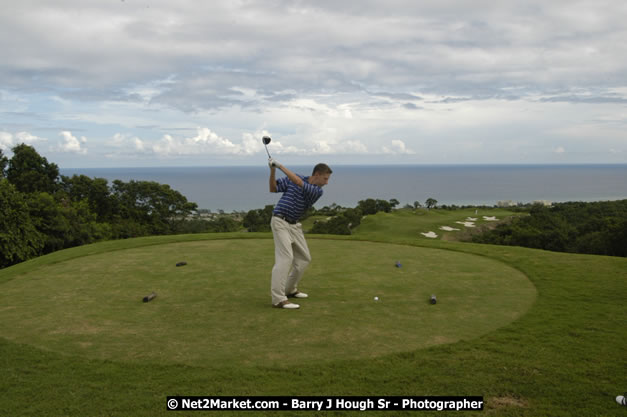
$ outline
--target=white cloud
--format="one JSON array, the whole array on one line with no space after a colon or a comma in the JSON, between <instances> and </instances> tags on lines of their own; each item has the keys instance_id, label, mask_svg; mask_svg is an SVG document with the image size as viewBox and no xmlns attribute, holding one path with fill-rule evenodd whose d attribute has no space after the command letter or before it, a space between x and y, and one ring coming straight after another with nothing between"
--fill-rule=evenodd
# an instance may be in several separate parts
<instances>
[{"instance_id":1,"label":"white cloud","mask_svg":"<svg viewBox=\"0 0 627 417\"><path fill-rule=\"evenodd\" d=\"M128 152L147 155L154 154L163 157L191 156L196 155L208 155L221 156L236 155L245 156L263 152L262 136L270 134L265 130L261 130L254 133L244 132L241 144L235 143L230 140L219 135L208 128L197 128L195 136L177 137L172 134L164 134L160 140L152 142L129 134L116 133L107 143L111 146L120 149L124 152ZM281 149L281 144L275 141L271 144L276 148Z\"/></svg>"},{"instance_id":2,"label":"white cloud","mask_svg":"<svg viewBox=\"0 0 627 417\"><path fill-rule=\"evenodd\" d=\"M240 154L242 151L242 147L233 143L228 139L221 137L207 128L199 128L197 131L197 136L186 140L186 144L194 146L198 145L204 148L208 148L209 150L219 154Z\"/></svg>"},{"instance_id":3,"label":"white cloud","mask_svg":"<svg viewBox=\"0 0 627 417\"><path fill-rule=\"evenodd\" d=\"M269 146L268 144L269 152L272 156L279 155L309 155L314 153L313 149L308 149L294 145L284 146L282 142L274 139Z\"/></svg>"},{"instance_id":4,"label":"white cloud","mask_svg":"<svg viewBox=\"0 0 627 417\"><path fill-rule=\"evenodd\" d=\"M92 163L112 149L142 163L166 156L184 165L195 155L214 155L223 162L248 163L264 152L260 139L261 130L274 131L271 153L286 156L330 155L348 162L378 161L377 155L405 155L404 162L423 162L427 153L440 162L517 162L522 148L530 152L525 162L560 160L558 148L568 148L565 156L600 162L603 154L613 156L612 161L625 161L625 153L609 153L607 149L624 150L627 94L627 3L621 0L577 1L538 1L417 2L411 0L338 2L329 0L277 1L269 8L266 0L197 2L154 0L150 2L120 1L87 3L76 0L48 1L15 2L0 14L0 127L0 147L6 150L18 142L18 132L36 132L50 129L87 132ZM86 144L70 134L59 148L70 153L86 153ZM111 138L115 132L134 132L100 142L90 138ZM36 144L36 138L24 134L22 139Z\"/></svg>"},{"instance_id":5,"label":"white cloud","mask_svg":"<svg viewBox=\"0 0 627 417\"><path fill-rule=\"evenodd\" d=\"M245 132L242 136L242 148L243 154L250 155L258 153L263 152L265 153L264 148L262 141L263 136L271 136L267 130L263 129L253 133ZM269 146L276 145L276 140L275 142L270 142L273 144Z\"/></svg>"},{"instance_id":6,"label":"white cloud","mask_svg":"<svg viewBox=\"0 0 627 417\"><path fill-rule=\"evenodd\" d=\"M336 154L340 155L345 154L368 154L369 152L366 146L358 140L343 140L333 139L331 140L323 140L316 143L313 148L308 153L324 155L331 155Z\"/></svg>"},{"instance_id":7,"label":"white cloud","mask_svg":"<svg viewBox=\"0 0 627 417\"><path fill-rule=\"evenodd\" d=\"M35 144L35 143L47 141L47 139L38 137L28 132L18 132L15 136L16 141L15 139L16 144L22 143L29 144Z\"/></svg>"},{"instance_id":8,"label":"white cloud","mask_svg":"<svg viewBox=\"0 0 627 417\"><path fill-rule=\"evenodd\" d=\"M382 146L382 153L386 154L411 155L416 153L412 150L407 148L404 142L400 140L392 140L390 146Z\"/></svg>"},{"instance_id":9,"label":"white cloud","mask_svg":"<svg viewBox=\"0 0 627 417\"><path fill-rule=\"evenodd\" d=\"M8 132L4 131L0 131L0 148L4 151L8 151L15 146L23 143L29 145L33 146L39 143L47 141L47 139L35 136L28 132L23 131L12 134Z\"/></svg>"},{"instance_id":10,"label":"white cloud","mask_svg":"<svg viewBox=\"0 0 627 417\"><path fill-rule=\"evenodd\" d=\"M364 154L368 153L368 149L367 148L364 144L357 140L349 140L342 144L342 148L346 154L347 153Z\"/></svg>"},{"instance_id":11,"label":"white cloud","mask_svg":"<svg viewBox=\"0 0 627 417\"><path fill-rule=\"evenodd\" d=\"M87 144L87 139L83 136L79 139L72 135L71 131L62 131L59 135L63 137L63 143L59 146L60 151L81 154L87 154L87 149L83 145Z\"/></svg>"},{"instance_id":12,"label":"white cloud","mask_svg":"<svg viewBox=\"0 0 627 417\"><path fill-rule=\"evenodd\" d=\"M136 136L132 136L120 133L116 133L108 143L110 145L117 148L121 148L126 151L130 151L142 153L146 151L146 147L144 141Z\"/></svg>"},{"instance_id":13,"label":"white cloud","mask_svg":"<svg viewBox=\"0 0 627 417\"><path fill-rule=\"evenodd\" d=\"M166 134L158 143L153 146L153 149L157 155L158 154L162 156L179 155L184 154L184 146L181 142L177 142L171 135Z\"/></svg>"},{"instance_id":14,"label":"white cloud","mask_svg":"<svg viewBox=\"0 0 627 417\"><path fill-rule=\"evenodd\" d=\"M13 147L13 135L7 132L0 131L0 149L4 151L8 150Z\"/></svg>"},{"instance_id":15,"label":"white cloud","mask_svg":"<svg viewBox=\"0 0 627 417\"><path fill-rule=\"evenodd\" d=\"M273 136L265 129L258 130L253 133L247 132L243 133L241 143L234 142L217 134L208 128L197 128L197 136L177 138L170 134L166 134L154 144L144 143L144 150L150 150L160 156L208 155L221 156L249 156L257 154L265 154L265 149L261 139L264 136ZM359 140L346 140L338 139L333 129L328 129L323 132L319 131L310 134L306 137L293 138L286 136L284 141L273 138L268 148L269 153L273 156L284 155L282 156L296 155L294 156L345 154L368 154L369 152L366 146ZM393 146L402 148L400 153L412 153L406 150L403 143L399 141L393 141ZM128 139L124 139L124 143L128 144ZM117 142L122 141L118 137ZM286 146L285 141L290 144Z\"/></svg>"},{"instance_id":16,"label":"white cloud","mask_svg":"<svg viewBox=\"0 0 627 417\"><path fill-rule=\"evenodd\" d=\"M128 136L120 133L116 133L108 143L113 146L118 147L124 147L127 143Z\"/></svg>"},{"instance_id":17,"label":"white cloud","mask_svg":"<svg viewBox=\"0 0 627 417\"><path fill-rule=\"evenodd\" d=\"M136 137L135 136L132 140L134 146L137 151L140 152L144 151L145 147L144 142L140 139Z\"/></svg>"},{"instance_id":18,"label":"white cloud","mask_svg":"<svg viewBox=\"0 0 627 417\"><path fill-rule=\"evenodd\" d=\"M202 154L203 155L240 155L246 153L241 145L235 144L228 139L224 138L207 128L197 128L197 136L185 138L176 138L168 134L164 135L162 139L152 146L152 150L157 154L163 156L194 155Z\"/></svg>"},{"instance_id":19,"label":"white cloud","mask_svg":"<svg viewBox=\"0 0 627 417\"><path fill-rule=\"evenodd\" d=\"M564 154L566 151L564 147L560 146L556 148L555 148L553 152L557 154Z\"/></svg>"},{"instance_id":20,"label":"white cloud","mask_svg":"<svg viewBox=\"0 0 627 417\"><path fill-rule=\"evenodd\" d=\"M598 84L599 72L616 78L627 68L624 21L627 11L623 1L589 2L572 2L565 0L519 2L515 1L462 3L445 1L439 6L424 2L396 1L383 7L375 1L350 2L346 5L314 1L280 2L269 8L266 1L163 2L156 0L145 6L129 1L92 4L71 0L53 3L35 0L27 3L16 3L12 12L0 15L0 34L8 45L8 33L21 33L16 48L6 48L5 65L17 84L27 83L31 79L28 70L35 71L56 86L85 85L101 92L135 94L147 102L161 94L162 86L155 81L172 77L168 86L176 90L176 84L188 85L179 93L202 90L189 100L200 100L217 92L231 99L240 92L243 101L256 101L267 94L281 90L303 91L309 89L331 92L362 86L389 86L404 91L414 86L435 87L440 91L464 88L500 86L503 80L518 80L524 85L582 80L591 85ZM170 97L176 105L184 106L184 97Z\"/></svg>"}]
</instances>

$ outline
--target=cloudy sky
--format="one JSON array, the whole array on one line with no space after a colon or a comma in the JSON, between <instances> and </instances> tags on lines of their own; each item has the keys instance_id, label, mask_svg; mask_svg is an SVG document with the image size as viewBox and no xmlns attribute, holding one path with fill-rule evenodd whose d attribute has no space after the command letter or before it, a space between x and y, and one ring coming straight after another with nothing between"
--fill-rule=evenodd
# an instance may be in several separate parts
<instances>
[{"instance_id":1,"label":"cloudy sky","mask_svg":"<svg viewBox=\"0 0 627 417\"><path fill-rule=\"evenodd\" d=\"M7 156L17 143L28 143L61 168L84 167L220 165L264 164L267 157L260 139L265 133L273 137L270 152L285 165L324 161L335 164L444 163L627 163L627 3L623 0L486 1L338 0L195 0L1 0L0 23L0 148Z\"/></svg>"}]
</instances>

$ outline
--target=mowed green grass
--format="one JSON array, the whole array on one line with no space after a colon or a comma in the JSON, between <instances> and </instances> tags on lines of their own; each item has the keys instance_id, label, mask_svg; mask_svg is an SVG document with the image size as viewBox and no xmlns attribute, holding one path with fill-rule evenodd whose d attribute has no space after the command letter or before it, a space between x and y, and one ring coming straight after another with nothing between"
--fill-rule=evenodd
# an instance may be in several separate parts
<instances>
[{"instance_id":1,"label":"mowed green grass","mask_svg":"<svg viewBox=\"0 0 627 417\"><path fill-rule=\"evenodd\" d=\"M502 221L513 216L523 216L527 214L500 208L470 208L454 210L419 208L421 209L401 209L388 213L380 212L374 215L369 215L362 218L361 225L352 230L352 234L363 239L378 238L388 235L393 239L403 237L428 240L442 240L457 241L482 227L495 225L498 221ZM304 230L312 230L315 221L327 221L332 217L320 216L313 216L302 222ZM422 233L430 232L437 234L436 238L425 237ZM475 227L469 227L461 223L466 223L470 218ZM449 231L441 229L443 227L458 229ZM496 218L496 221L486 220L486 218Z\"/></svg>"},{"instance_id":2,"label":"mowed green grass","mask_svg":"<svg viewBox=\"0 0 627 417\"><path fill-rule=\"evenodd\" d=\"M404 209L388 213L381 212L374 215L365 216L361 224L354 230L354 234L361 238L379 238L388 236L392 239L397 239L402 237L425 240L458 240L460 236L466 235L485 225L492 225L496 222L486 220L484 217L493 218L500 221L512 216L520 216L524 214L500 208L472 208L453 210L434 209L428 210L423 208L414 210ZM466 222L470 218L477 220L471 221L476 227L468 227L457 222ZM421 234L431 232L435 233L438 238L428 238ZM441 229L442 226L460 230L446 231Z\"/></svg>"},{"instance_id":3,"label":"mowed green grass","mask_svg":"<svg viewBox=\"0 0 627 417\"><path fill-rule=\"evenodd\" d=\"M24 274L2 285L0 322L4 338L60 353L128 362L141 360L208 366L238 363L245 365L272 364L281 366L373 357L475 338L509 323L526 312L536 298L536 290L524 274L500 262L477 256L435 249L367 242L310 239L309 245L316 258L301 286L312 298L300 301L303 309L296 311L271 309L269 293L270 273L274 260L273 243L270 239L248 240L233 239L173 243L100 253L68 260ZM154 291L158 297L149 303L142 303L142 297ZM437 305L428 304L432 293L440 300ZM180 268L174 265L183 260L188 264ZM397 260L402 262L401 269L394 266Z\"/></svg>"},{"instance_id":4,"label":"mowed green grass","mask_svg":"<svg viewBox=\"0 0 627 417\"><path fill-rule=\"evenodd\" d=\"M302 349L302 363L279 366L273 360L244 365L241 361L185 364L148 358L123 361L57 351L11 340L7 335L4 320L0 325L0 400L3 416L145 416L170 415L164 404L168 395L463 395L483 395L486 401L484 412L437 413L441 415L548 416L622 416L626 411L614 402L615 396L624 392L627 385L626 325L627 259L558 253L522 248L481 245L425 239L414 233L428 227L423 221L439 214L433 211L425 217L404 215L402 222L393 215L369 216L352 237L332 239L345 241L362 240L473 255L510 266L524 274L537 290L536 299L526 313L508 324L473 338L375 356L308 361L309 349ZM109 242L56 253L0 271L0 290L25 276L68 262L114 250L121 254L128 249L156 249L165 244L204 242L208 239L236 239L243 244L271 237L266 234L225 234L217 235L172 236ZM311 247L314 260L302 286L313 294L298 313L267 308L266 300L246 302L263 312L275 313L277 325L286 327L273 348L280 356L292 340L302 337L302 328L295 331L289 327L290 321L314 310L315 295L322 287L313 291L315 268L323 268L321 248ZM300 413L278 412L252 413L193 412L193 415L318 415L349 416L356 412ZM384 412L376 415L413 415L417 412ZM141 306L153 308L159 305L149 303ZM400 259L406 272L407 261ZM267 285L269 276L260 278Z\"/></svg>"}]
</instances>

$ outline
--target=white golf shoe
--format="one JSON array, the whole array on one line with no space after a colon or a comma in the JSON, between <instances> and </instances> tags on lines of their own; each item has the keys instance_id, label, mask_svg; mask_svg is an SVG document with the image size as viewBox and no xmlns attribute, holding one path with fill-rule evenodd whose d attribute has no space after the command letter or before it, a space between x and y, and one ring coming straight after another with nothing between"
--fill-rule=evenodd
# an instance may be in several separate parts
<instances>
[{"instance_id":1,"label":"white golf shoe","mask_svg":"<svg viewBox=\"0 0 627 417\"><path fill-rule=\"evenodd\" d=\"M289 298L299 298L303 299L304 298L308 298L308 294L298 291L297 291L293 293L286 296Z\"/></svg>"},{"instance_id":2,"label":"white golf shoe","mask_svg":"<svg viewBox=\"0 0 627 417\"><path fill-rule=\"evenodd\" d=\"M291 301L286 300L272 306L275 308L290 309L296 309L300 308L300 305L289 302Z\"/></svg>"}]
</instances>

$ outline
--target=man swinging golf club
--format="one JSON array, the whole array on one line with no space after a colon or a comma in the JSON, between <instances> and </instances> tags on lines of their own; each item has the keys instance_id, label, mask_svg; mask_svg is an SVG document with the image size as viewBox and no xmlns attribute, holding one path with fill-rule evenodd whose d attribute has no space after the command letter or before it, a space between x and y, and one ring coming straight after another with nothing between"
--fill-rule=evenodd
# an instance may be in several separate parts
<instances>
[{"instance_id":1,"label":"man swinging golf club","mask_svg":"<svg viewBox=\"0 0 627 417\"><path fill-rule=\"evenodd\" d=\"M315 166L311 176L305 177L294 173L270 157L268 164L270 168L269 188L272 193L279 192L283 194L273 212L271 223L275 246L275 264L272 270L271 291L273 308L298 309L300 305L290 302L287 298L307 298L308 294L298 291L298 285L311 259L310 253L299 220L304 214L323 194L322 187L326 185L332 172L328 165L322 163ZM276 168L280 169L287 176L276 180Z\"/></svg>"}]
</instances>

